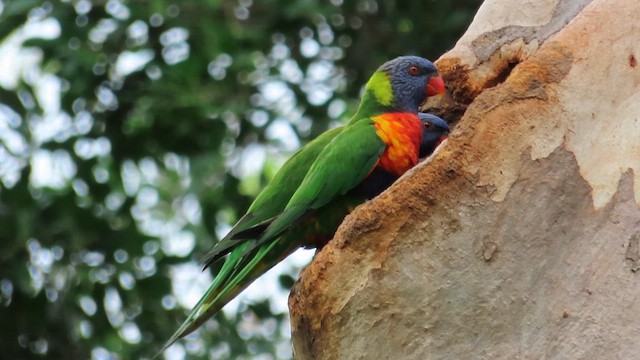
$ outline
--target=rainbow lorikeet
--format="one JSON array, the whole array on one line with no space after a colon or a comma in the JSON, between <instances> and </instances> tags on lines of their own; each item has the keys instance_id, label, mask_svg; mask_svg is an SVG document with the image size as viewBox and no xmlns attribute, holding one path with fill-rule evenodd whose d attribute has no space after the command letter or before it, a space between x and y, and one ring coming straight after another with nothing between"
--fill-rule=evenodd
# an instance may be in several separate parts
<instances>
[{"instance_id":1,"label":"rainbow lorikeet","mask_svg":"<svg viewBox=\"0 0 640 360\"><path fill-rule=\"evenodd\" d=\"M443 81L434 65L428 60L414 56L405 56L386 62L373 75L367 83L359 108L347 125L327 131L301 149L287 161L273 179L256 198L246 213L226 236L205 257L205 268L225 255L229 254L209 289L191 312L187 319L168 341L166 347L193 331L217 312L255 279L300 247L316 246L330 239L343 218L357 205L376 195L418 162L420 156L430 154L449 131L445 121L431 115L418 115L418 109L428 96L442 94L445 90Z\"/></svg>"}]
</instances>

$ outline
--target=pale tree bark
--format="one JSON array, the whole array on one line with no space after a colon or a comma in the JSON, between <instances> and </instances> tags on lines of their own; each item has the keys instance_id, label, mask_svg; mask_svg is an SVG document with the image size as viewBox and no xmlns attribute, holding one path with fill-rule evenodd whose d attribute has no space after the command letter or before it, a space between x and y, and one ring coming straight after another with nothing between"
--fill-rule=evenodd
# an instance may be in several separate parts
<instances>
[{"instance_id":1,"label":"pale tree bark","mask_svg":"<svg viewBox=\"0 0 640 360\"><path fill-rule=\"evenodd\" d=\"M417 167L381 196L356 209L343 223L334 238L303 272L290 297L294 352L298 359L640 359L640 271L640 156L640 0L489 0L483 4L470 27L457 45L437 62L450 91L448 98L429 105L446 118L462 116L449 140L425 163Z\"/></svg>"}]
</instances>

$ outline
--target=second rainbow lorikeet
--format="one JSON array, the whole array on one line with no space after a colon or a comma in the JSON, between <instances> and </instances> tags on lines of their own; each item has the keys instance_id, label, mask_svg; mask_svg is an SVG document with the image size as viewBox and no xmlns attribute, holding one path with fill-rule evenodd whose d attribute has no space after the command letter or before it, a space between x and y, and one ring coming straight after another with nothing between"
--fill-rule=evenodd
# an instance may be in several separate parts
<instances>
[{"instance_id":1,"label":"second rainbow lorikeet","mask_svg":"<svg viewBox=\"0 0 640 360\"><path fill-rule=\"evenodd\" d=\"M207 266L229 253L210 288L194 308L186 320L168 342L167 346L191 332L212 316L256 278L297 249L330 239L343 218L351 209L380 192L418 162L419 157L433 151L448 131L446 122L423 114L424 122L418 115L418 109L426 97L444 93L444 84L435 67L430 61L416 56L406 56L394 59L382 65L369 80L358 110L346 126L327 131L301 149L288 160L270 183L258 196L244 215L225 238L216 245L204 260ZM370 178L375 179L378 173L383 174L384 181L361 192L357 189Z\"/></svg>"}]
</instances>

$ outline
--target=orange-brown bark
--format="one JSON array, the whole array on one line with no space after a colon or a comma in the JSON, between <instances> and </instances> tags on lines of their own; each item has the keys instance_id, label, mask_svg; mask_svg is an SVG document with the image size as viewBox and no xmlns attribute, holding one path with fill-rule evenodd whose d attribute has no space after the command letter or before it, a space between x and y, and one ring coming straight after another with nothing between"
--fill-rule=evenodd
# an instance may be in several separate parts
<instances>
[{"instance_id":1,"label":"orange-brown bark","mask_svg":"<svg viewBox=\"0 0 640 360\"><path fill-rule=\"evenodd\" d=\"M316 256L292 291L290 302L295 357L299 359L519 359L539 358L606 359L635 358L640 351L640 301L640 279L636 273L640 256L640 91L640 68L634 60L639 54L640 4L632 0L537 1L532 13L518 10L532 1L486 1L457 47L437 61L450 91L446 99L430 104L432 110L449 119L463 113L449 141L425 164L421 165L380 196L355 210L342 224L334 239Z\"/></svg>"}]
</instances>

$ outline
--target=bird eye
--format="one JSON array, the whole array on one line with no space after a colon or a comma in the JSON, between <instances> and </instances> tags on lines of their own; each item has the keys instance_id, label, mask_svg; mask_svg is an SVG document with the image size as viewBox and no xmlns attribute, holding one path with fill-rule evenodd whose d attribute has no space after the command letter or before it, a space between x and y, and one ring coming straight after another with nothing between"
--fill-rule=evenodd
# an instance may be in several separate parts
<instances>
[{"instance_id":1,"label":"bird eye","mask_svg":"<svg viewBox=\"0 0 640 360\"><path fill-rule=\"evenodd\" d=\"M428 122L424 122L424 125L425 129L429 130L432 126L431 123Z\"/></svg>"},{"instance_id":2,"label":"bird eye","mask_svg":"<svg viewBox=\"0 0 640 360\"><path fill-rule=\"evenodd\" d=\"M409 67L409 73L412 75L416 76L420 74L420 71L418 67L414 65L413 65Z\"/></svg>"}]
</instances>

